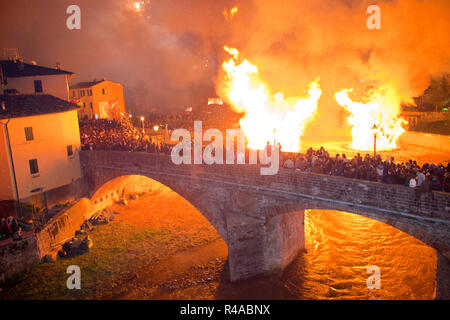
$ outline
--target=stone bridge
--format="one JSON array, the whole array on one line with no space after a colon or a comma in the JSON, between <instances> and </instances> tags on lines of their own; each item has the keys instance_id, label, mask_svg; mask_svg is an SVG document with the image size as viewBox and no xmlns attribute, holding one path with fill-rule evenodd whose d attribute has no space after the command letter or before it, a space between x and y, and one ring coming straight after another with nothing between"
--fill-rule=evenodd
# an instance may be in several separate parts
<instances>
[{"instance_id":1,"label":"stone bridge","mask_svg":"<svg viewBox=\"0 0 450 320\"><path fill-rule=\"evenodd\" d=\"M304 246L304 209L318 209L344 211L362 215L390 225L420 240L437 251L436 290L436 298L450 299L450 194L439 192L425 193L418 197L413 189L397 185L390 185L373 182L281 169L278 174L271 176L260 176L260 165L176 165L172 163L170 156L144 153L89 151L81 151L80 157L85 179L91 195L105 183L115 178L126 175L143 175L164 184L183 197L199 210L215 228L228 245L230 277L232 281L251 277L256 275L280 272L292 261Z\"/></svg>"}]
</instances>

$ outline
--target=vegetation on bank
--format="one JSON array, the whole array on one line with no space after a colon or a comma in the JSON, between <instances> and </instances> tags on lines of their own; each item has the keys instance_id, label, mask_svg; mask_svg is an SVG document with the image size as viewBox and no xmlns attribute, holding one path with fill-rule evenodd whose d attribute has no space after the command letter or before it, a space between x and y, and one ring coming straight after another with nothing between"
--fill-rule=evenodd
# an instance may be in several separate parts
<instances>
[{"instance_id":1,"label":"vegetation on bank","mask_svg":"<svg viewBox=\"0 0 450 320\"><path fill-rule=\"evenodd\" d=\"M154 213L161 211L160 207L165 203L158 203L158 198L150 198L142 203L142 198L137 201L131 201L128 206L116 205L113 209L119 212L115 220L105 225L96 226L89 234L94 246L85 254L59 259L55 261L42 263L31 267L16 278L6 283L0 291L0 300L15 299L108 299L119 298L131 291L140 288L142 277L146 277L148 273L157 262L169 257L175 253L199 245L203 245L215 240L219 237L212 227L205 222L203 217L185 214L181 209L168 216L162 217ZM68 290L65 283L71 274L66 273L69 265L76 265L80 267L81 273L81 290Z\"/></svg>"},{"instance_id":2,"label":"vegetation on bank","mask_svg":"<svg viewBox=\"0 0 450 320\"><path fill-rule=\"evenodd\" d=\"M160 245L168 246L174 235L168 230L162 229L152 229L136 230L135 226L119 223L95 227L96 228L90 235L95 245L85 254L57 260L36 265L30 268L14 280L9 282L0 293L0 299L93 299L106 298L120 294L121 283L134 277L135 268L130 268L130 263L137 265L148 262L138 258L143 256L150 262L159 256L152 250ZM82 290L68 290L66 286L67 278L71 275L66 273L67 267L71 265L77 265L81 268Z\"/></svg>"}]
</instances>

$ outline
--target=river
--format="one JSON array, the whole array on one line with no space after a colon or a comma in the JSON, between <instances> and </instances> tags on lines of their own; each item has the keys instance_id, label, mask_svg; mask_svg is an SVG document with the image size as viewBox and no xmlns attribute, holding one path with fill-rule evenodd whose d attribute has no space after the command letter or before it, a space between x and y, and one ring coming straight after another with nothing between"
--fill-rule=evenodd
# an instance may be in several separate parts
<instances>
[{"instance_id":1,"label":"river","mask_svg":"<svg viewBox=\"0 0 450 320\"><path fill-rule=\"evenodd\" d=\"M383 223L358 215L344 212L321 210L306 210L305 215L305 248L280 276L258 277L254 279L232 283L227 280L227 246L221 238L206 245L193 248L176 254L168 259L160 262L154 267L150 277L153 283L159 285L146 298L157 299L340 299L433 299L435 288L436 252L417 239L397 229ZM170 195L170 199L164 207L167 213L158 212L163 215L174 211L176 207L184 206L185 214L200 215L198 211L178 196ZM376 266L380 268L381 289L368 289L366 280L372 275L367 272L367 266ZM142 298L139 291L121 298ZM153 201L151 196L137 201ZM159 196L158 201L164 200Z\"/></svg>"}]
</instances>

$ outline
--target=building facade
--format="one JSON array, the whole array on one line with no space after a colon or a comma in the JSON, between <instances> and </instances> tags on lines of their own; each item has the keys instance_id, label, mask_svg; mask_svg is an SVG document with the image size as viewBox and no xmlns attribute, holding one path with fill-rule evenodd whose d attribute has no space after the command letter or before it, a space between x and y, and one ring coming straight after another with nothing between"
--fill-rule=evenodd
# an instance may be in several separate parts
<instances>
[{"instance_id":1,"label":"building facade","mask_svg":"<svg viewBox=\"0 0 450 320\"><path fill-rule=\"evenodd\" d=\"M37 210L47 208L59 203L73 200L77 183L81 183L82 178L79 159L80 139L77 112L78 106L69 102L50 95L1 95L0 128L0 200L14 200L19 202L21 207L26 203Z\"/></svg>"},{"instance_id":2,"label":"building facade","mask_svg":"<svg viewBox=\"0 0 450 320\"><path fill-rule=\"evenodd\" d=\"M58 68L51 68L25 63L20 60L2 60L0 63L1 69L0 76L2 77L3 85L3 89L6 93L21 94L43 94L52 95L60 99L68 101L69 97L69 88L68 84L73 74L72 72L62 70Z\"/></svg>"},{"instance_id":3,"label":"building facade","mask_svg":"<svg viewBox=\"0 0 450 320\"><path fill-rule=\"evenodd\" d=\"M125 113L125 106L123 89L123 85L116 82L103 79L104 80L89 82L80 82L70 87L70 101L79 105L80 106L79 113L80 119L119 119L122 113Z\"/></svg>"}]
</instances>

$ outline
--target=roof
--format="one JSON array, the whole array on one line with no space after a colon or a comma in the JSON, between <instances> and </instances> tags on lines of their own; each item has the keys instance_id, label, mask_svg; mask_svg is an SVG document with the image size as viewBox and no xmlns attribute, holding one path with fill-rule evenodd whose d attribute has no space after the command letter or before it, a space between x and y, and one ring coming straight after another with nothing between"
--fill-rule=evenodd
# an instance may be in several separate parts
<instances>
[{"instance_id":1,"label":"roof","mask_svg":"<svg viewBox=\"0 0 450 320\"><path fill-rule=\"evenodd\" d=\"M26 63L19 61L5 60L1 60L0 64L3 71L3 75L7 78L34 76L51 75L68 74L74 74L71 72L54 68L50 68Z\"/></svg>"},{"instance_id":2,"label":"roof","mask_svg":"<svg viewBox=\"0 0 450 320\"><path fill-rule=\"evenodd\" d=\"M97 81L85 82L80 82L72 86L70 86L70 89L74 89L89 88L98 84L102 82L107 81L102 79L102 80Z\"/></svg>"},{"instance_id":3,"label":"roof","mask_svg":"<svg viewBox=\"0 0 450 320\"><path fill-rule=\"evenodd\" d=\"M15 118L38 115L56 113L78 109L79 106L51 95L37 95L30 94L26 95L0 95L0 103L2 106L4 101L5 105L5 111L1 105L0 107L0 119Z\"/></svg>"}]
</instances>

